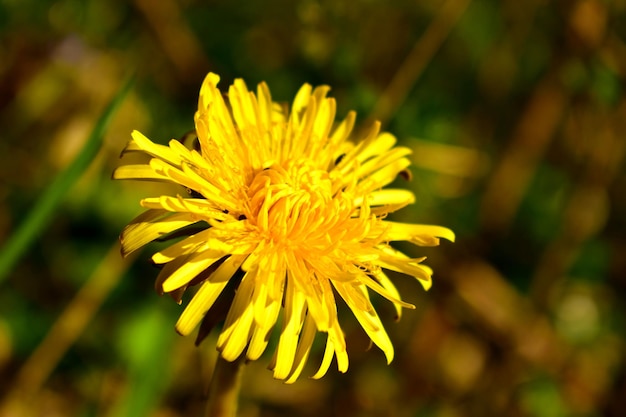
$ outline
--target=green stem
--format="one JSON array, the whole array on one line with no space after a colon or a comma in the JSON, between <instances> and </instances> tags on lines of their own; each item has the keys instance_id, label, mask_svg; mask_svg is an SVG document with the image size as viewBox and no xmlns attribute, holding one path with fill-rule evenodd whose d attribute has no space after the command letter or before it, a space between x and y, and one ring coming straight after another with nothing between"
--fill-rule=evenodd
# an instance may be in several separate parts
<instances>
[{"instance_id":1,"label":"green stem","mask_svg":"<svg viewBox=\"0 0 626 417\"><path fill-rule=\"evenodd\" d=\"M225 360L220 355L217 360L209 389L209 394L205 417L236 417L239 392L245 359L241 358L231 362Z\"/></svg>"}]
</instances>

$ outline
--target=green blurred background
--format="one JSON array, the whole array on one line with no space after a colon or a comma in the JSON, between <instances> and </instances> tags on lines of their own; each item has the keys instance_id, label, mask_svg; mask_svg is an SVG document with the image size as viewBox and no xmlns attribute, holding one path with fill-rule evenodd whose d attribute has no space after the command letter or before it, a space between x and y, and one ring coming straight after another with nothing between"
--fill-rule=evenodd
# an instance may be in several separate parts
<instances>
[{"instance_id":1,"label":"green blurred background","mask_svg":"<svg viewBox=\"0 0 626 417\"><path fill-rule=\"evenodd\" d=\"M136 0L0 0L0 250L41 200L52 183L74 163L106 105L133 73L135 82L108 125L99 151L64 196L57 190L58 205L23 256L0 284L0 416L200 416L215 357L213 338L196 349L191 338L178 337L173 328L182 307L151 290L156 272L147 259L160 245L154 244L133 259L121 260L117 240L120 229L140 211L138 199L159 193L158 185L110 181L110 175L133 128L162 143L191 130L199 87L208 70L222 75L222 87L242 76L251 88L265 79L277 101L289 101L302 83L329 84L338 103L338 117L355 108L363 125L376 118L405 145L413 148L413 181L401 183L416 192L418 202L395 216L406 221L441 224L456 230L458 242L434 248L402 247L413 256L427 255L435 271L433 288L427 293L410 277L394 277L405 299L418 306L396 323L389 303L375 301L396 348L396 358L389 367L346 311L342 311L351 360L347 375L333 369L320 381L303 378L293 386L274 381L266 367L269 357L246 366L240 404L240 416L374 416L429 417L486 416L626 416L625 306L626 278L626 175L624 167L626 120L626 0L482 0L412 1L284 0L252 1ZM321 354L317 350L305 375L312 375Z\"/></svg>"}]
</instances>

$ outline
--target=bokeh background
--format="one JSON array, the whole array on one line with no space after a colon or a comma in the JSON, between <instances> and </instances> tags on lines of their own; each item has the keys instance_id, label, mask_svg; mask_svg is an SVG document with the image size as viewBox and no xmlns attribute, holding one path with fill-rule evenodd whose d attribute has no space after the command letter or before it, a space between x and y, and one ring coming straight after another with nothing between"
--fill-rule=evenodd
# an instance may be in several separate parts
<instances>
[{"instance_id":1,"label":"bokeh background","mask_svg":"<svg viewBox=\"0 0 626 417\"><path fill-rule=\"evenodd\" d=\"M405 299L417 305L395 323L391 306L379 299L377 305L396 348L396 360L388 367L380 350L372 348L354 320L343 311L351 362L347 375L332 369L321 381L302 378L293 386L274 381L266 366L268 357L246 367L240 403L240 416L365 416L438 417L483 416L626 416L625 300L626 286L626 95L626 0L422 0L268 0L263 2L175 0L0 0L0 251L6 253L9 239L78 156L105 107L131 73L136 81L108 125L100 149L84 171L69 175L72 185L48 218L39 222L33 243L0 281L0 416L202 416L205 393L215 361L214 338L195 348L193 337L181 338L172 329L183 307L152 291L156 270L147 262L157 243L130 260L121 260L117 237L124 224L141 211L137 200L160 191L148 183L114 182L109 179L132 128L161 143L191 130L199 86L207 71L220 73L223 87L240 76L252 87L265 79L276 100L289 101L303 82L332 85L340 117L355 108L363 125L376 118L405 145L413 148L413 180L400 184L416 192L417 203L397 214L399 220L446 225L457 232L458 242L434 248L401 247L413 256L426 255L435 271L433 287L427 294L413 278L394 277ZM318 348L305 374L311 375L321 354Z\"/></svg>"}]
</instances>

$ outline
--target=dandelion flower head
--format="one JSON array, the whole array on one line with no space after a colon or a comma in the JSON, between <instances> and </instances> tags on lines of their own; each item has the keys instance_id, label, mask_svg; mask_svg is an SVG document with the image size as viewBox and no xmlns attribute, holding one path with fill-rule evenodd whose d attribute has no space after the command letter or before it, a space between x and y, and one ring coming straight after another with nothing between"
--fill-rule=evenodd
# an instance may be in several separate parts
<instances>
[{"instance_id":1,"label":"dandelion flower head","mask_svg":"<svg viewBox=\"0 0 626 417\"><path fill-rule=\"evenodd\" d=\"M180 303L185 290L193 286L195 291L175 326L179 334L188 335L201 323L199 340L220 320L224 321L216 346L224 360L233 361L244 355L247 360L257 360L267 348L273 328L279 334L270 367L275 378L293 383L302 372L317 333L326 338L324 355L314 378L324 376L334 357L341 373L348 369L346 343L337 312L338 298L343 299L373 343L382 350L390 363L395 350L369 297L372 291L392 302L399 318L402 308L414 308L403 300L385 271L396 271L416 278L427 290L431 285L431 270L422 264L423 258L411 258L389 245L392 241L407 241L420 246L438 246L440 237L453 241L454 233L445 227L394 222L385 219L388 214L414 202L415 196L408 190L383 188L408 170L410 149L397 145L393 135L379 131L377 122L358 140L351 140L356 114L350 111L342 122L335 124L336 100L327 96L330 87L301 86L290 109L273 101L266 83L259 84L255 94L238 78L224 96L218 89L219 76L209 72L202 85L194 120L199 150L172 139L168 146L155 144L136 130L124 152L140 152L150 156L145 164L121 165L114 173L113 178L163 181L180 185L187 191L175 196L164 195L140 200L146 211L133 220L121 233L122 249L124 256L157 239L174 235L185 237L152 256L153 263L163 266L156 280L157 291L170 294Z\"/></svg>"}]
</instances>

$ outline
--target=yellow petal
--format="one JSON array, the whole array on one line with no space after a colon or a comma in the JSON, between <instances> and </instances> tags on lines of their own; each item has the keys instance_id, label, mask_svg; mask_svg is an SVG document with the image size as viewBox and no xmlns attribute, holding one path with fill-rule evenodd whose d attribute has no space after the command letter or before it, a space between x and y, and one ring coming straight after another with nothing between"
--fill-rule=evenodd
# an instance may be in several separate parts
<instances>
[{"instance_id":1,"label":"yellow petal","mask_svg":"<svg viewBox=\"0 0 626 417\"><path fill-rule=\"evenodd\" d=\"M315 324L310 315L305 315L303 328L299 338L298 346L290 373L285 382L289 384L295 382L300 375L308 359L310 352L316 333L317 333Z\"/></svg>"},{"instance_id":2,"label":"yellow petal","mask_svg":"<svg viewBox=\"0 0 626 417\"><path fill-rule=\"evenodd\" d=\"M269 335L276 323L280 311L281 303L279 300L272 300L259 312L259 308L255 308L254 315L254 329L246 355L247 359L251 360L255 360L259 358L265 350L269 341Z\"/></svg>"},{"instance_id":3,"label":"yellow petal","mask_svg":"<svg viewBox=\"0 0 626 417\"><path fill-rule=\"evenodd\" d=\"M329 330L328 337L323 359L319 369L312 377L314 379L318 379L325 375L331 363L333 356L336 356L337 362L338 370L343 373L347 371L349 363L343 333L337 322L335 322Z\"/></svg>"},{"instance_id":4,"label":"yellow petal","mask_svg":"<svg viewBox=\"0 0 626 417\"><path fill-rule=\"evenodd\" d=\"M349 360L348 355L346 350L342 350L344 351L335 351L335 353L337 361L337 367L339 371L339 372L343 373L347 372L349 364Z\"/></svg>"},{"instance_id":5,"label":"yellow petal","mask_svg":"<svg viewBox=\"0 0 626 417\"><path fill-rule=\"evenodd\" d=\"M303 110L306 110L309 104L311 95L312 87L310 84L303 84L297 93L293 101L291 115L294 121L294 124L297 125L300 123L300 116Z\"/></svg>"},{"instance_id":6,"label":"yellow petal","mask_svg":"<svg viewBox=\"0 0 626 417\"><path fill-rule=\"evenodd\" d=\"M141 147L131 138L126 145L121 154L120 157L124 156L127 153L134 153L139 152L143 153L143 151Z\"/></svg>"},{"instance_id":7,"label":"yellow petal","mask_svg":"<svg viewBox=\"0 0 626 417\"><path fill-rule=\"evenodd\" d=\"M392 362L394 354L394 349L392 344L376 311L369 300L365 286L361 284L348 284L333 282L335 287L355 316L372 341L384 352L387 359L387 364ZM364 308L363 304L367 304Z\"/></svg>"},{"instance_id":8,"label":"yellow petal","mask_svg":"<svg viewBox=\"0 0 626 417\"><path fill-rule=\"evenodd\" d=\"M319 99L321 100L319 108L312 128L310 140L310 145L307 152L311 159L318 159L317 155L322 149L326 142L335 119L336 103L334 99ZM328 155L325 157L330 159L333 155Z\"/></svg>"},{"instance_id":9,"label":"yellow petal","mask_svg":"<svg viewBox=\"0 0 626 417\"><path fill-rule=\"evenodd\" d=\"M257 104L255 96L247 88L245 82L241 79L236 79L233 85L230 86L229 91L229 101L231 105L232 113L234 119L238 127L243 131L247 131L251 132L258 131L257 112Z\"/></svg>"},{"instance_id":10,"label":"yellow petal","mask_svg":"<svg viewBox=\"0 0 626 417\"><path fill-rule=\"evenodd\" d=\"M383 133L379 134L380 124L377 120L369 129L365 138L349 151L342 159L340 163L337 167L341 174L347 178L355 176L354 168L357 168L366 161L371 158L386 153L396 142L396 138L392 135L388 133Z\"/></svg>"},{"instance_id":11,"label":"yellow petal","mask_svg":"<svg viewBox=\"0 0 626 417\"><path fill-rule=\"evenodd\" d=\"M152 257L152 261L157 264L163 264L171 261L178 257L195 253L199 254L199 253L208 250L207 238L211 232L211 229L207 229L188 237L156 253ZM223 256L223 253L208 252L216 256L213 257Z\"/></svg>"},{"instance_id":12,"label":"yellow petal","mask_svg":"<svg viewBox=\"0 0 626 417\"><path fill-rule=\"evenodd\" d=\"M163 284L167 278L173 274L177 270L185 264L189 256L181 256L164 265L161 269L155 281L155 290L159 295L163 295L165 292L163 289ZM170 291L170 295L179 295L180 290L184 291L187 286L185 285L178 289L171 292ZM180 305L180 299L175 301Z\"/></svg>"},{"instance_id":13,"label":"yellow petal","mask_svg":"<svg viewBox=\"0 0 626 417\"><path fill-rule=\"evenodd\" d=\"M226 318L223 329L218 338L217 345L218 349L226 360L232 361L238 358L247 344L250 338L250 331L254 316L253 307L251 300L255 285L258 270L254 269L247 272L242 279Z\"/></svg>"},{"instance_id":14,"label":"yellow petal","mask_svg":"<svg viewBox=\"0 0 626 417\"><path fill-rule=\"evenodd\" d=\"M122 179L147 180L152 181L171 181L171 179L161 174L157 173L147 164L132 164L128 165L123 165L116 168L112 174L112 178L117 180Z\"/></svg>"},{"instance_id":15,"label":"yellow petal","mask_svg":"<svg viewBox=\"0 0 626 417\"><path fill-rule=\"evenodd\" d=\"M269 130L272 125L273 105L270 91L266 83L263 82L258 84L257 89L257 94L259 113L259 121L266 130Z\"/></svg>"},{"instance_id":16,"label":"yellow petal","mask_svg":"<svg viewBox=\"0 0 626 417\"><path fill-rule=\"evenodd\" d=\"M228 283L233 274L237 271L242 260L242 257L235 257L231 256L222 263L201 286L179 318L176 324L176 330L182 335L188 335L197 325L211 307Z\"/></svg>"},{"instance_id":17,"label":"yellow petal","mask_svg":"<svg viewBox=\"0 0 626 417\"><path fill-rule=\"evenodd\" d=\"M378 155L383 154L394 146L397 140L392 134L385 132L378 134L380 128L380 124L377 120L371 128L367 138L364 140L362 148L357 151L357 158L361 163L372 157Z\"/></svg>"},{"instance_id":18,"label":"yellow petal","mask_svg":"<svg viewBox=\"0 0 626 417\"><path fill-rule=\"evenodd\" d=\"M153 143L153 142L144 135L135 129L131 134L131 135L137 146L150 155L154 157L176 166L182 164L182 159L178 153L166 146Z\"/></svg>"},{"instance_id":19,"label":"yellow petal","mask_svg":"<svg viewBox=\"0 0 626 417\"><path fill-rule=\"evenodd\" d=\"M230 336L220 349L223 358L229 361L234 361L240 356L248 343L251 335L250 333L253 320L253 309L251 305L246 305L241 315L232 326L233 330Z\"/></svg>"},{"instance_id":20,"label":"yellow petal","mask_svg":"<svg viewBox=\"0 0 626 417\"><path fill-rule=\"evenodd\" d=\"M322 361L318 370L312 377L314 379L318 379L324 376L330 366L333 357L335 352L333 342L328 334L324 353Z\"/></svg>"},{"instance_id":21,"label":"yellow petal","mask_svg":"<svg viewBox=\"0 0 626 417\"><path fill-rule=\"evenodd\" d=\"M199 192L216 207L220 207L231 212L236 212L240 207L239 202L225 198L228 194L225 193L217 187L191 169L187 164L182 164L182 170L173 167L158 159L151 159L150 164L151 168L157 173L167 177L173 181L185 187Z\"/></svg>"},{"instance_id":22,"label":"yellow petal","mask_svg":"<svg viewBox=\"0 0 626 417\"><path fill-rule=\"evenodd\" d=\"M401 301L400 294L395 286L388 277L383 271L379 269L371 272L371 274L378 282L383 287L386 292L382 292L375 287L369 285L370 280L365 281L366 285L386 298L392 302L396 311L397 319L400 319L402 314L402 307L413 309L416 307L411 304Z\"/></svg>"},{"instance_id":23,"label":"yellow petal","mask_svg":"<svg viewBox=\"0 0 626 417\"><path fill-rule=\"evenodd\" d=\"M203 81L200 91L199 96L198 110L207 110L211 104L215 101L215 96L220 94L215 87L219 83L220 79L219 75L209 72Z\"/></svg>"},{"instance_id":24,"label":"yellow petal","mask_svg":"<svg viewBox=\"0 0 626 417\"><path fill-rule=\"evenodd\" d=\"M391 135L379 135L380 126L380 122L377 121L372 124L367 132L366 136L343 157L337 168L343 175L346 175L358 165L372 156L380 154L390 148L395 142L395 138Z\"/></svg>"},{"instance_id":25,"label":"yellow petal","mask_svg":"<svg viewBox=\"0 0 626 417\"><path fill-rule=\"evenodd\" d=\"M163 209L172 212L183 212L194 213L203 217L201 218L207 220L210 219L224 221L232 217L222 211L205 199L183 198L180 196L175 197L167 196L161 196L156 198L146 198L141 200L142 207L154 209Z\"/></svg>"},{"instance_id":26,"label":"yellow petal","mask_svg":"<svg viewBox=\"0 0 626 417\"><path fill-rule=\"evenodd\" d=\"M356 118L356 113L353 111L349 111L344 120L336 127L331 136L329 142L329 146L335 147L342 143L346 141L353 130Z\"/></svg>"},{"instance_id":27,"label":"yellow petal","mask_svg":"<svg viewBox=\"0 0 626 417\"><path fill-rule=\"evenodd\" d=\"M358 184L354 193L361 194L372 192L381 188L394 181L398 174L400 172L410 165L410 161L406 158L400 158L372 173L368 176L362 179Z\"/></svg>"},{"instance_id":28,"label":"yellow petal","mask_svg":"<svg viewBox=\"0 0 626 417\"><path fill-rule=\"evenodd\" d=\"M382 190L378 190L366 195L355 198L354 203L355 207L359 207L365 203L371 206L375 206L390 205L403 207L414 202L415 198L414 194L410 191L401 189L384 189Z\"/></svg>"},{"instance_id":29,"label":"yellow petal","mask_svg":"<svg viewBox=\"0 0 626 417\"><path fill-rule=\"evenodd\" d=\"M166 235L176 230L197 222L196 218L188 213L169 213L158 209L153 210L148 210L133 220L124 228L120 237L122 247L123 255L126 256L150 242Z\"/></svg>"},{"instance_id":30,"label":"yellow petal","mask_svg":"<svg viewBox=\"0 0 626 417\"><path fill-rule=\"evenodd\" d=\"M305 307L305 298L304 294L295 288L293 280L288 280L285 292L285 303L283 328L278 343L274 373L274 378L279 379L286 379L292 368L298 342L298 335L303 324Z\"/></svg>"},{"instance_id":31,"label":"yellow petal","mask_svg":"<svg viewBox=\"0 0 626 417\"><path fill-rule=\"evenodd\" d=\"M414 305L405 302L400 299L400 295L395 287L382 271L378 270L369 273L376 277L376 281L365 274L360 277L360 281L380 295L393 303L396 308L399 317L400 314L400 307L411 309L415 309ZM380 283L381 279L384 284Z\"/></svg>"},{"instance_id":32,"label":"yellow petal","mask_svg":"<svg viewBox=\"0 0 626 417\"><path fill-rule=\"evenodd\" d=\"M187 284L200 273L222 258L222 256L216 257L210 257L205 253L201 252L190 256L185 263L164 281L162 286L164 292L171 292Z\"/></svg>"},{"instance_id":33,"label":"yellow petal","mask_svg":"<svg viewBox=\"0 0 626 417\"><path fill-rule=\"evenodd\" d=\"M328 298L333 298L332 291L327 283L324 283L325 279L320 280L311 276L310 283L312 285L304 286L305 285L300 286L300 291L305 294L309 311L316 323L318 330L327 332L331 325L334 316L336 316L336 307L333 300L332 304L330 304ZM329 294L324 294L325 290L329 292ZM295 278L299 280L304 278ZM302 282L306 283L307 279ZM329 288L323 288L327 286Z\"/></svg>"},{"instance_id":34,"label":"yellow petal","mask_svg":"<svg viewBox=\"0 0 626 417\"><path fill-rule=\"evenodd\" d=\"M306 157L305 149L311 140L311 133L315 120L315 116L318 109L318 104L315 98L311 96L308 100L307 106L303 109L303 113L297 112L292 112L290 122L290 126L293 130L293 137L290 139L291 145L290 157L294 159L299 158Z\"/></svg>"},{"instance_id":35,"label":"yellow petal","mask_svg":"<svg viewBox=\"0 0 626 417\"><path fill-rule=\"evenodd\" d=\"M439 238L444 238L452 242L456 239L453 231L445 227L433 225L426 225L394 222L388 221L382 222L386 228L385 236L390 241L400 241L402 240L411 242L421 246L435 246L439 244Z\"/></svg>"},{"instance_id":36,"label":"yellow petal","mask_svg":"<svg viewBox=\"0 0 626 417\"><path fill-rule=\"evenodd\" d=\"M411 154L411 149L404 147L398 147L376 156L363 163L354 173L358 178L363 178L372 173L387 167L397 161L402 159L407 155Z\"/></svg>"},{"instance_id":37,"label":"yellow petal","mask_svg":"<svg viewBox=\"0 0 626 417\"><path fill-rule=\"evenodd\" d=\"M404 259L396 256L382 255L377 263L383 268L391 270L415 277L421 283L425 290L429 290L432 285L432 278L431 280L432 270L428 267L418 263L419 260L411 259Z\"/></svg>"}]
</instances>

